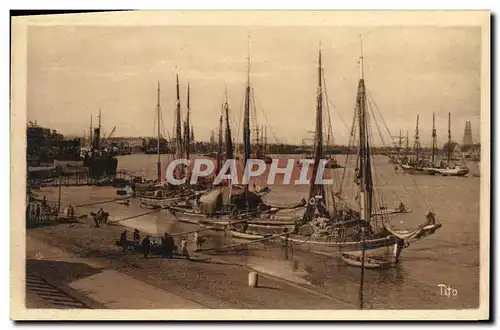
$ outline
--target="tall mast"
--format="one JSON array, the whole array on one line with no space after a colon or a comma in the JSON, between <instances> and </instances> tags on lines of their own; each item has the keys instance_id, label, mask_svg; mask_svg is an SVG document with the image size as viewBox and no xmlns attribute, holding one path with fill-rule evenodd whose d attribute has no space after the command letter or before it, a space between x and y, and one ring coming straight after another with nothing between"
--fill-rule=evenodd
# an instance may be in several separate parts
<instances>
[{"instance_id":1,"label":"tall mast","mask_svg":"<svg viewBox=\"0 0 500 330\"><path fill-rule=\"evenodd\" d=\"M260 133L259 135L260 131L258 125L255 130L256 130L256 149L257 157L259 153L260 155L260 143L261 145L260 138Z\"/></svg>"},{"instance_id":2,"label":"tall mast","mask_svg":"<svg viewBox=\"0 0 500 330\"><path fill-rule=\"evenodd\" d=\"M176 76L176 94L177 98L176 103L176 158L178 159L182 158L183 154L182 145L182 136L181 119L180 98L179 86L179 82L178 73Z\"/></svg>"},{"instance_id":3,"label":"tall mast","mask_svg":"<svg viewBox=\"0 0 500 330\"><path fill-rule=\"evenodd\" d=\"M195 127L191 126L190 131L190 140L192 145L192 149L193 153L196 153L195 146L196 146L195 142L194 133L194 128Z\"/></svg>"},{"instance_id":4,"label":"tall mast","mask_svg":"<svg viewBox=\"0 0 500 330\"><path fill-rule=\"evenodd\" d=\"M264 126L262 123L261 128L261 136L259 150L260 148L260 154L264 154Z\"/></svg>"},{"instance_id":5,"label":"tall mast","mask_svg":"<svg viewBox=\"0 0 500 330\"><path fill-rule=\"evenodd\" d=\"M93 149L93 135L92 118L92 113L90 116L90 132L89 139L90 143L89 144L91 149Z\"/></svg>"},{"instance_id":6,"label":"tall mast","mask_svg":"<svg viewBox=\"0 0 500 330\"><path fill-rule=\"evenodd\" d=\"M100 142L101 136L100 138L101 126L101 109L99 109L98 116L98 126L96 129L95 135L94 137L95 141L95 145L94 149L98 151L100 151Z\"/></svg>"},{"instance_id":7,"label":"tall mast","mask_svg":"<svg viewBox=\"0 0 500 330\"><path fill-rule=\"evenodd\" d=\"M225 86L225 105L224 103L225 111L226 128L225 132L226 152L226 159L233 159L233 150L231 133L229 117L229 107L227 97L227 89Z\"/></svg>"},{"instance_id":8,"label":"tall mast","mask_svg":"<svg viewBox=\"0 0 500 330\"><path fill-rule=\"evenodd\" d=\"M359 60L360 68L360 78L358 86L357 98L356 102L359 120L359 153L358 178L360 183L359 188L360 212L361 246L362 244L361 270L360 287L359 292L360 308L363 309L364 268L365 258L365 238L366 224L369 223L371 217L372 195L372 183L369 140L367 134L366 105L366 95L364 77L363 54L362 40L360 40L360 46L361 52Z\"/></svg>"},{"instance_id":9,"label":"tall mast","mask_svg":"<svg viewBox=\"0 0 500 330\"><path fill-rule=\"evenodd\" d=\"M186 117L185 136L185 140L186 140L185 144L185 148L186 158L189 159L190 149L190 84L188 80L187 93L187 112Z\"/></svg>"},{"instance_id":10,"label":"tall mast","mask_svg":"<svg viewBox=\"0 0 500 330\"><path fill-rule=\"evenodd\" d=\"M158 182L161 182L161 165L160 146L161 133L160 128L161 117L160 96L160 83L158 80L157 87L157 178Z\"/></svg>"},{"instance_id":11,"label":"tall mast","mask_svg":"<svg viewBox=\"0 0 500 330\"><path fill-rule=\"evenodd\" d=\"M243 136L244 148L244 160L243 167L246 168L247 161L251 158L251 149L250 126L250 104L251 98L250 65L250 52L249 50L247 61L247 81L245 97L244 122ZM245 188L245 198L248 194L248 183Z\"/></svg>"},{"instance_id":12,"label":"tall mast","mask_svg":"<svg viewBox=\"0 0 500 330\"><path fill-rule=\"evenodd\" d=\"M224 106L222 106L221 109L220 117L219 122L218 141L217 157L216 158L217 163L216 166L217 166L216 171L217 175L218 175L222 165L222 155L223 135L223 114Z\"/></svg>"},{"instance_id":13,"label":"tall mast","mask_svg":"<svg viewBox=\"0 0 500 330\"><path fill-rule=\"evenodd\" d=\"M398 149L398 157L400 157L401 150L402 146L402 141L401 130L400 128L399 133Z\"/></svg>"},{"instance_id":14,"label":"tall mast","mask_svg":"<svg viewBox=\"0 0 500 330\"><path fill-rule=\"evenodd\" d=\"M264 126L264 145L263 152L266 153L267 153L267 141L268 143L267 138L267 126L268 125Z\"/></svg>"},{"instance_id":15,"label":"tall mast","mask_svg":"<svg viewBox=\"0 0 500 330\"><path fill-rule=\"evenodd\" d=\"M416 160L418 163L419 157L420 144L419 139L419 115L417 114L416 128L415 135L415 139L414 146L416 153Z\"/></svg>"},{"instance_id":16,"label":"tall mast","mask_svg":"<svg viewBox=\"0 0 500 330\"><path fill-rule=\"evenodd\" d=\"M448 122L448 149L447 160L448 164L450 163L451 159L451 153L452 149L451 142L451 114L449 111Z\"/></svg>"},{"instance_id":17,"label":"tall mast","mask_svg":"<svg viewBox=\"0 0 500 330\"><path fill-rule=\"evenodd\" d=\"M360 78L358 86L357 105L359 121L359 166L360 186L361 220L369 221L371 214L371 193L372 189L371 174L370 151L367 133L366 110L366 96L364 76L362 40L361 42L360 69Z\"/></svg>"},{"instance_id":18,"label":"tall mast","mask_svg":"<svg viewBox=\"0 0 500 330\"><path fill-rule=\"evenodd\" d=\"M323 107L322 92L323 92L322 85L322 65L321 48L318 53L318 83L317 88L316 111L316 117L315 140L315 147L314 160L313 171L311 176L309 196L310 199L315 197L316 194L321 194L319 195L324 196L323 190L323 186L315 184L318 167L323 154L323 137L322 126L323 128L322 120L323 112L322 105Z\"/></svg>"},{"instance_id":19,"label":"tall mast","mask_svg":"<svg viewBox=\"0 0 500 330\"><path fill-rule=\"evenodd\" d=\"M407 159L409 152L409 139L408 130L406 130L406 141L405 152L405 156Z\"/></svg>"},{"instance_id":20,"label":"tall mast","mask_svg":"<svg viewBox=\"0 0 500 330\"><path fill-rule=\"evenodd\" d=\"M433 121L432 138L432 154L431 163L434 164L435 160L436 145L436 141L437 137L435 125L435 115L433 112Z\"/></svg>"}]
</instances>

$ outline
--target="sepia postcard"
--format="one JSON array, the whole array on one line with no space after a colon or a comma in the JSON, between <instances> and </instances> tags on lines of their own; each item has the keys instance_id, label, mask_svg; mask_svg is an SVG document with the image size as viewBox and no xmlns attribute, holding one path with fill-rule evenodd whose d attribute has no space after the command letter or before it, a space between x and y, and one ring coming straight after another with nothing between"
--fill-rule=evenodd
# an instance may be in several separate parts
<instances>
[{"instance_id":1,"label":"sepia postcard","mask_svg":"<svg viewBox=\"0 0 500 330\"><path fill-rule=\"evenodd\" d=\"M13 17L11 36L11 318L15 320L486 320L490 318L490 11L130 11Z\"/></svg>"}]
</instances>

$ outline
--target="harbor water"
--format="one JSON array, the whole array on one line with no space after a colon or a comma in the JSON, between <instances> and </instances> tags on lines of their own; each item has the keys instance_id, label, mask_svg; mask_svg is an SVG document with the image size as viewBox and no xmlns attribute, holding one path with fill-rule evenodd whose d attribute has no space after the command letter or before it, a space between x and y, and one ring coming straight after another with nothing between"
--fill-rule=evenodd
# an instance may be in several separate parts
<instances>
[{"instance_id":1,"label":"harbor water","mask_svg":"<svg viewBox=\"0 0 500 330\"><path fill-rule=\"evenodd\" d=\"M425 214L430 210L434 212L438 220L443 226L432 235L414 243L403 251L400 264L394 268L381 270L365 269L364 309L454 309L475 308L479 307L479 273L480 269L479 248L479 221L480 178L472 175L479 172L477 163L468 164L471 171L467 177L447 177L423 175L411 175L396 171L386 156L374 156L375 185L379 188L381 203L389 208L396 207L402 201L413 212L392 216L391 223L394 227L412 229L426 221ZM245 264L257 271L281 278L299 285L311 286L320 292L357 305L361 269L344 264L337 252L330 256L316 254L293 245L286 251L277 244L256 244L240 251L217 255L231 261ZM142 232L158 236L165 232L178 233L196 229L196 225L181 224L167 211L163 210L120 222L124 226L138 229ZM116 188L102 187L63 187L62 204L75 204L90 203L117 197ZM135 154L119 157L119 170L154 179L156 173L156 155ZM270 184L271 191L266 197L268 202L278 204L292 203L308 196L308 185L292 185ZM149 211L139 207L137 201L132 201L129 206L111 203L77 209L77 213L88 213L102 207L111 214L111 222ZM207 247L243 242L227 237L224 233L204 231L202 235L207 237ZM331 169L327 175L334 178L333 189L338 191L343 169ZM39 192L50 200L57 199L57 188L44 188ZM352 162L345 163L345 156L338 156L337 160L351 171L354 166ZM443 294L443 285L455 289L456 295ZM349 184L342 191L348 196ZM166 165L169 156L161 155ZM289 156L278 156L285 160ZM344 181L350 176L346 175Z\"/></svg>"}]
</instances>

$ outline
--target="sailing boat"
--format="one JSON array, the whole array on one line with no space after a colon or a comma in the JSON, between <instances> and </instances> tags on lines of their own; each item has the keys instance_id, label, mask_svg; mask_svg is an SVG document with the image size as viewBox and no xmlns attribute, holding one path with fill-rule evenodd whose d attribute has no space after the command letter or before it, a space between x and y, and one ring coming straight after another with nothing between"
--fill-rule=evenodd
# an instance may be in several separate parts
<instances>
[{"instance_id":1,"label":"sailing boat","mask_svg":"<svg viewBox=\"0 0 500 330\"><path fill-rule=\"evenodd\" d=\"M408 143L406 149L406 155L405 159L401 163L401 167L404 173L408 173L414 175L418 175L422 174L427 175L433 175L434 173L432 170L434 159L436 154L435 145L433 145L433 150L431 162L422 155L419 134L419 115L417 114L416 126L414 140L414 148L415 156L412 160L408 156ZM435 129L433 125L433 143L435 143Z\"/></svg>"},{"instance_id":2,"label":"sailing boat","mask_svg":"<svg viewBox=\"0 0 500 330\"><path fill-rule=\"evenodd\" d=\"M469 169L464 164L460 165L452 162L452 154L453 144L451 140L451 112L448 115L448 132L447 155L447 159L446 163L444 162L440 162L439 166L434 166L428 170L433 174L445 176L464 176L469 173ZM432 165L434 165L435 135L435 130L433 130L433 161Z\"/></svg>"},{"instance_id":3,"label":"sailing boat","mask_svg":"<svg viewBox=\"0 0 500 330\"><path fill-rule=\"evenodd\" d=\"M437 137L435 125L435 114L433 114L432 145L432 153L430 162L422 158L419 158L420 154L420 147L418 125L418 114L417 117L417 124L415 136L415 150L416 156L414 160L405 162L401 164L403 171L410 174L420 174L450 176L464 176L469 173L469 169L465 166L452 163L452 157L451 124L451 115L449 112L448 121L448 141L447 160L446 162L442 161L438 164L436 164L437 158Z\"/></svg>"},{"instance_id":4,"label":"sailing boat","mask_svg":"<svg viewBox=\"0 0 500 330\"><path fill-rule=\"evenodd\" d=\"M357 194L356 199L359 203L360 212L353 212L349 209L345 210L340 209L334 204L337 212L341 217L326 218L319 214L314 215L315 220L323 223L323 230L317 230L310 226L309 233L305 233L303 225L296 233L289 235L289 239L301 247L313 252L330 255L340 252L342 260L352 265L368 267L381 267L398 263L401 251L411 243L435 232L442 225L436 221L435 213L429 212L427 216L427 222L412 230L394 230L388 223L388 214L372 215L377 203L373 178L371 143L366 105L366 92L363 68L363 57L361 53L360 60L360 77L356 100L356 111L355 118L358 124L358 139L357 174L354 180L357 186ZM321 116L317 116L317 134L315 167L321 151ZM324 187L311 185L310 196L324 194ZM317 115L321 110L321 94L319 89L317 99ZM319 57L319 71L321 75L321 51ZM356 130L354 124L352 130ZM309 218L313 215L309 212ZM308 208L312 211L313 207Z\"/></svg>"},{"instance_id":5,"label":"sailing boat","mask_svg":"<svg viewBox=\"0 0 500 330\"><path fill-rule=\"evenodd\" d=\"M399 164L401 161L402 140L401 130L399 132L399 137L397 147L396 155L392 154L389 154L389 164Z\"/></svg>"},{"instance_id":6,"label":"sailing boat","mask_svg":"<svg viewBox=\"0 0 500 330\"><path fill-rule=\"evenodd\" d=\"M283 225L293 225L294 221L276 221L269 219L269 215L276 212L281 208L303 207L304 203L293 204L282 207L272 206L264 202L262 198L270 191L265 189L257 191L250 190L248 184L242 185L233 185L231 181L228 185L220 185L201 195L190 205L180 205L176 204L170 205L168 209L179 221L207 226L214 228L224 229L229 225L241 224L246 223L246 227L258 227L275 226L279 231ZM243 136L243 169L252 155L251 144L250 113L252 99L252 90L250 82L250 57L248 57L248 70L247 83L245 89L245 102ZM231 133L229 122L229 106L226 92L226 99L223 106L226 123L226 159L232 159L233 151ZM217 155L218 171L221 171L220 165L222 161L222 112L219 122L219 139Z\"/></svg>"},{"instance_id":7,"label":"sailing boat","mask_svg":"<svg viewBox=\"0 0 500 330\"><path fill-rule=\"evenodd\" d=\"M258 159L263 160L267 164L271 164L272 162L272 158L266 155L265 154L264 136L265 132L264 127L263 125L260 131L258 127L255 129L256 133L256 142L253 155L253 159Z\"/></svg>"},{"instance_id":8,"label":"sailing boat","mask_svg":"<svg viewBox=\"0 0 500 330\"><path fill-rule=\"evenodd\" d=\"M158 81L157 92L157 104L156 108L157 112L157 160L156 164L157 172L157 177L156 182L143 184L142 185L143 190L139 199L141 207L150 208L163 208L175 201L180 200L193 193L189 190L183 189L183 187L169 185L167 186L163 183L161 166L160 145L160 140L162 139L160 126L161 122L160 87L160 85ZM176 110L180 112L179 107L179 97L178 97ZM178 78L177 79L177 91L179 91ZM177 147L179 147L179 143L177 143ZM178 92L176 96L179 96Z\"/></svg>"}]
</instances>

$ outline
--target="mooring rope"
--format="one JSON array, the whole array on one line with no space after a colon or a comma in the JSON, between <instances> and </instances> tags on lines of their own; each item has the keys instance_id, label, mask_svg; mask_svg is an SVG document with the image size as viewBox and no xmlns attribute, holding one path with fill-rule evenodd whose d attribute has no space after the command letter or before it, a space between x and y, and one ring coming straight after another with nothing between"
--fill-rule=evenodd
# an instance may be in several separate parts
<instances>
[{"instance_id":1,"label":"mooring rope","mask_svg":"<svg viewBox=\"0 0 500 330\"><path fill-rule=\"evenodd\" d=\"M108 203L112 202L128 200L134 197L130 196L128 197L122 198L118 198L107 200L90 203L75 205L72 206L75 207L82 207L91 206L95 205Z\"/></svg>"},{"instance_id":2,"label":"mooring rope","mask_svg":"<svg viewBox=\"0 0 500 330\"><path fill-rule=\"evenodd\" d=\"M282 236L282 233L270 236L244 243L240 243L227 245L216 248L202 249L196 251L199 252L214 252L223 250L229 248L237 247L242 246L246 246L252 244L254 244L273 239Z\"/></svg>"},{"instance_id":3,"label":"mooring rope","mask_svg":"<svg viewBox=\"0 0 500 330\"><path fill-rule=\"evenodd\" d=\"M94 202L90 203L73 205L73 207L83 207L95 205L108 203L118 201L123 201L128 200L134 198L131 196L127 197L125 197L112 199L108 200ZM49 200L45 200L47 203L56 204L57 204L57 201ZM36 202L41 202L44 200L39 198L35 197L34 200ZM61 203L59 204L62 206L69 206L73 204Z\"/></svg>"},{"instance_id":4,"label":"mooring rope","mask_svg":"<svg viewBox=\"0 0 500 330\"><path fill-rule=\"evenodd\" d=\"M311 235L306 238L308 239L306 239L302 242L300 243L294 242L292 239L291 242L293 245L297 245L299 246L304 244L308 242L312 237L312 235Z\"/></svg>"},{"instance_id":5,"label":"mooring rope","mask_svg":"<svg viewBox=\"0 0 500 330\"><path fill-rule=\"evenodd\" d=\"M156 209L150 210L148 211L137 215L126 217L122 219L110 221L106 222L109 224L111 224L124 221L127 220L133 219L139 217L159 211L163 209L164 208L158 208Z\"/></svg>"}]
</instances>

